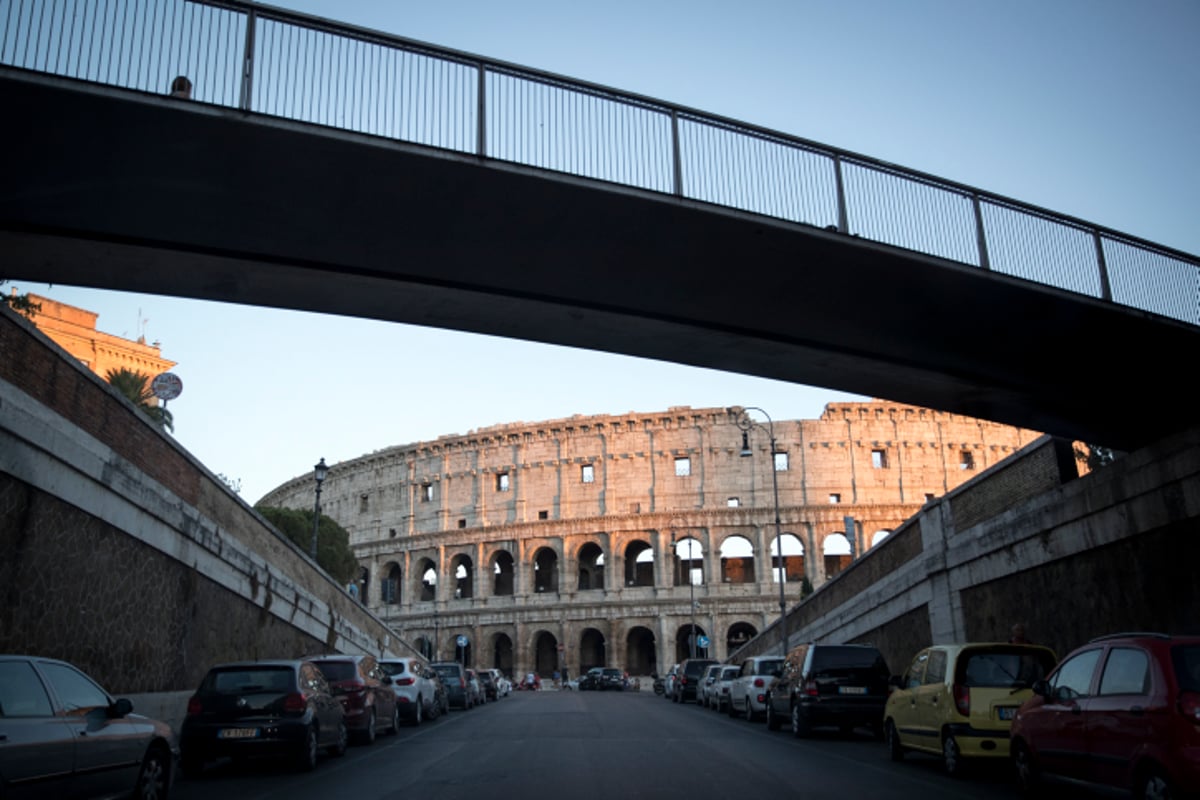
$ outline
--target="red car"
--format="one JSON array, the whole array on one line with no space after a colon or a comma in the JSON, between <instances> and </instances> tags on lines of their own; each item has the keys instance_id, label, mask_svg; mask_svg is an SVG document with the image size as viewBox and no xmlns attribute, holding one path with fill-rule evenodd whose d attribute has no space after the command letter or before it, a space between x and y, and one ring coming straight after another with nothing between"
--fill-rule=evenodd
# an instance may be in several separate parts
<instances>
[{"instance_id":1,"label":"red car","mask_svg":"<svg viewBox=\"0 0 1200 800\"><path fill-rule=\"evenodd\" d=\"M347 729L365 745L375 742L377 733L394 734L399 730L399 710L391 679L371 655L326 655L309 658L316 665L330 685L333 695L339 699L343 707Z\"/></svg>"},{"instance_id":2,"label":"red car","mask_svg":"<svg viewBox=\"0 0 1200 800\"><path fill-rule=\"evenodd\" d=\"M1200 636L1171 636L1149 632L1100 637L1071 652L1045 680L1034 684L1034 695L1020 707L1011 727L1011 753L1021 791L1027 796L1041 795L1046 781L1063 782L1099 789L1130 791L1135 798L1170 798L1200 793Z\"/></svg>"}]
</instances>

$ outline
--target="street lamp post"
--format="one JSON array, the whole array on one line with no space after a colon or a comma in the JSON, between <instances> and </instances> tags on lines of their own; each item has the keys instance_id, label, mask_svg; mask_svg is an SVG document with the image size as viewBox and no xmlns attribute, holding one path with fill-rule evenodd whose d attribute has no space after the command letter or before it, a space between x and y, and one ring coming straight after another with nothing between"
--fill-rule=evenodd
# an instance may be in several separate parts
<instances>
[{"instance_id":1,"label":"street lamp post","mask_svg":"<svg viewBox=\"0 0 1200 800\"><path fill-rule=\"evenodd\" d=\"M314 467L314 476L316 483L313 529L310 548L310 555L315 562L317 558L319 521L320 513L320 502L321 486L326 477L328 469L323 457Z\"/></svg>"},{"instance_id":2,"label":"street lamp post","mask_svg":"<svg viewBox=\"0 0 1200 800\"><path fill-rule=\"evenodd\" d=\"M753 453L749 446L748 435L751 430L756 427L767 431L770 439L770 467L772 476L777 556L779 560L779 574L778 578L780 615L781 645L782 655L786 656L788 643L787 624L787 609L785 595L785 580L786 576L784 556L782 550L781 525L779 499L775 460L777 446L771 416L760 407L744 407L735 422L742 432L742 442L741 457L751 457ZM768 425L765 429L749 415L750 410L759 412L767 418Z\"/></svg>"}]
</instances>

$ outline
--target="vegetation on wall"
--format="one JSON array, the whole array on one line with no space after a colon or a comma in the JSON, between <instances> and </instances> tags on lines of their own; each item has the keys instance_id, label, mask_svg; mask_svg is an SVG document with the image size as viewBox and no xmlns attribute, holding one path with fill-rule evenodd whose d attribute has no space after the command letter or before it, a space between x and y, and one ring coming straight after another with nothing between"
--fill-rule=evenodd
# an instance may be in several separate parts
<instances>
[{"instance_id":1,"label":"vegetation on wall","mask_svg":"<svg viewBox=\"0 0 1200 800\"><path fill-rule=\"evenodd\" d=\"M169 431L173 431L173 415L163 407L151 402L156 397L151 389L149 376L124 368L109 370L105 377L109 384L125 397L155 424Z\"/></svg>"},{"instance_id":2,"label":"vegetation on wall","mask_svg":"<svg viewBox=\"0 0 1200 800\"><path fill-rule=\"evenodd\" d=\"M317 564L340 584L346 584L357 577L358 565L349 544L349 533L331 518L321 514L318 531ZM313 529L313 511L307 511L256 505L255 510L306 553L310 551Z\"/></svg>"},{"instance_id":3,"label":"vegetation on wall","mask_svg":"<svg viewBox=\"0 0 1200 800\"><path fill-rule=\"evenodd\" d=\"M32 301L28 293L22 294L17 294L15 290L9 294L0 291L0 306L7 306L17 312L31 319L41 309L41 305ZM0 287L9 282L5 279L0 279Z\"/></svg>"}]
</instances>

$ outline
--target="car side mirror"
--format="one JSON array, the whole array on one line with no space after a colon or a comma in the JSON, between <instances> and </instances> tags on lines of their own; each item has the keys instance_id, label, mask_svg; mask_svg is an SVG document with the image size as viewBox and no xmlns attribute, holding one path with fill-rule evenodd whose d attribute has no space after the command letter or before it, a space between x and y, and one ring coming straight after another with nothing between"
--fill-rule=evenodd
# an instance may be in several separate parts
<instances>
[{"instance_id":1,"label":"car side mirror","mask_svg":"<svg viewBox=\"0 0 1200 800\"><path fill-rule=\"evenodd\" d=\"M1034 682L1031 688L1033 693L1044 698L1049 699L1051 693L1049 683L1044 680L1039 680Z\"/></svg>"},{"instance_id":2,"label":"car side mirror","mask_svg":"<svg viewBox=\"0 0 1200 800\"><path fill-rule=\"evenodd\" d=\"M133 702L126 698L121 698L116 700L113 704L109 706L106 713L110 719L123 718L129 715L133 710Z\"/></svg>"}]
</instances>

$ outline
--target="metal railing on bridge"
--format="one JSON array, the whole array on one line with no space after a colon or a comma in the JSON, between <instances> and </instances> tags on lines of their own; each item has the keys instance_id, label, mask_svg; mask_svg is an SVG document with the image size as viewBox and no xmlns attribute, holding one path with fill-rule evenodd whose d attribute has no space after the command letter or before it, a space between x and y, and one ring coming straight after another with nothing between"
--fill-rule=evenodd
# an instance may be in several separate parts
<instances>
[{"instance_id":1,"label":"metal railing on bridge","mask_svg":"<svg viewBox=\"0 0 1200 800\"><path fill-rule=\"evenodd\" d=\"M1186 253L978 189L788 135L638 95L445 48L243 0L0 0L0 64L150 93L165 93L176 74L190 78L194 100L628 186L813 226L911 250L1200 325L1200 259Z\"/></svg>"}]
</instances>

